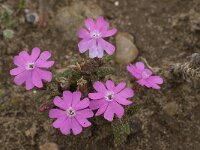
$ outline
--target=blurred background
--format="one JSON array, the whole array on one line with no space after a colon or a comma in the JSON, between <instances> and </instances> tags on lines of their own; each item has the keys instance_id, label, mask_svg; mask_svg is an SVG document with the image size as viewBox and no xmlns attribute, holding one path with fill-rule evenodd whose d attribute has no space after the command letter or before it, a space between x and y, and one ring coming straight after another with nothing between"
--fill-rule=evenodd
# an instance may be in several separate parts
<instances>
[{"instance_id":1,"label":"blurred background","mask_svg":"<svg viewBox=\"0 0 200 150\"><path fill-rule=\"evenodd\" d=\"M152 150L200 150L200 97L199 90L190 83L185 82L181 83L165 82L160 91L148 90L141 90L134 100L137 104L133 106L133 112L129 112L124 122L114 121L112 124L101 120L94 120L94 127L87 128L81 135L75 136L64 136L57 130L51 127L52 120L49 119L47 113L42 113L38 112L39 105L51 99L47 93L45 94L37 90L26 91L24 87L18 87L14 84L13 79L9 74L10 69L14 68L13 57L23 50L31 51L32 48L38 47L42 50L49 50L52 54L53 59L56 63L52 70L54 74L59 73L82 59L83 55L79 53L77 44L79 40L77 34L80 27L84 26L84 20L88 17L96 18L101 15L105 17L110 23L110 27L115 27L119 30L117 36L110 38L111 42L116 45L117 49L115 55L109 57L109 63L117 70L115 74L108 77L117 82L121 81L125 81L131 86L133 82L126 70L126 65L137 60L141 57L145 58L152 67L165 68L172 64L185 61L187 57L194 53L200 53L200 0L58 0L0 0L0 149L5 150L39 150L94 149L119 149Z\"/></svg>"}]
</instances>

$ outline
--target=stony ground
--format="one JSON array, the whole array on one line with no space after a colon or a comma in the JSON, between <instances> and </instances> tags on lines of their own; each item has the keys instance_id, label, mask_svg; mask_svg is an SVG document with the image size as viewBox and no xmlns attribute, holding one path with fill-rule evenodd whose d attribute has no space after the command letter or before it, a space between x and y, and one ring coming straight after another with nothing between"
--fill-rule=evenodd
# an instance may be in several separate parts
<instances>
[{"instance_id":1,"label":"stony ground","mask_svg":"<svg viewBox=\"0 0 200 150\"><path fill-rule=\"evenodd\" d=\"M89 16L95 17L102 15L110 21L112 27L116 27L119 31L118 38L124 40L123 42L114 38L109 39L118 46L116 57L112 57L111 63L118 70L112 78L118 81L126 80L131 86L132 82L131 77L126 73L125 66L127 60L133 61L139 50L139 56L146 58L151 66L156 67L165 68L174 63L186 61L185 58L195 52L200 53L200 0L103 0L99 1L95 0L59 0L61 1L50 0L48 11L49 17L47 26L38 27L39 22L35 24L27 23L25 16L35 11L40 17L41 10L38 2L28 0L25 6L22 0L12 1L0 0L0 11L8 10L10 18L2 19L1 13L0 36L0 98L0 149L4 150L16 150L37 149L46 150L50 149L54 150L59 149L121 149L154 150L200 150L200 97L199 90L193 84L185 82L178 83L172 82L165 82L160 91L144 89L134 98L140 109L130 118L132 120L130 125L131 131L126 140L121 144L117 146L112 135L97 128L93 133L91 128L87 129L82 135L75 137L71 136L67 137L60 134L61 133L51 127L51 120L48 119L47 114L36 111L41 103L48 100L48 96L41 95L39 90L35 90L27 92L23 87L14 86L13 79L9 74L9 70L14 67L12 63L12 57L24 49L29 50L36 46L44 50L50 50L56 63L52 71L55 73L73 64L82 58L78 51L77 46L78 39L75 35L79 27L82 26L84 19ZM6 29L11 29L14 33L13 37L4 34ZM122 52L119 47L128 48L127 52ZM110 124L106 123L109 129Z\"/></svg>"}]
</instances>

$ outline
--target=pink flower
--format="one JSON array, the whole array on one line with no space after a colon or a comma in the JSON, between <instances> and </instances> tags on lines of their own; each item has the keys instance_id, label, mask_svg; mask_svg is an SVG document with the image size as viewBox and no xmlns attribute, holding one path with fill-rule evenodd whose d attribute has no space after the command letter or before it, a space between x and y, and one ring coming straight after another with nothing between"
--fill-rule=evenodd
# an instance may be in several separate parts
<instances>
[{"instance_id":1,"label":"pink flower","mask_svg":"<svg viewBox=\"0 0 200 150\"><path fill-rule=\"evenodd\" d=\"M89 18L85 21L85 25L87 28L87 30L83 28L81 28L78 34L79 38L82 38L78 45L80 53L83 53L89 50L89 57L92 58L99 57L97 58L102 58L103 56L104 50L110 55L112 55L113 54L115 50L115 46L104 40L103 38L109 37L113 35L117 32L117 29L113 28L114 29L109 30L109 24L107 21L106 22L102 16L100 16L95 23L93 19Z\"/></svg>"},{"instance_id":2,"label":"pink flower","mask_svg":"<svg viewBox=\"0 0 200 150\"><path fill-rule=\"evenodd\" d=\"M116 87L115 85L111 80L107 80L106 83L106 88L103 83L98 81L93 84L94 89L98 92L96 93L89 93L89 98L93 99L90 103L90 108L93 110L99 109L98 110L95 115L98 116L104 113L104 118L108 120L108 121L112 121L114 117L114 113L115 114L119 117L117 118L122 118L122 117L124 113L124 108L120 105L129 105L133 102L126 99L134 96L134 94L133 90L129 88L125 88L126 84L123 82L119 83Z\"/></svg>"},{"instance_id":3,"label":"pink flower","mask_svg":"<svg viewBox=\"0 0 200 150\"><path fill-rule=\"evenodd\" d=\"M54 104L59 108L52 109L50 110L49 115L50 118L56 118L56 120L53 124L54 129L55 128L59 128L61 132L61 133L65 135L70 134L72 128L72 131L75 136L76 135L82 132L82 127L88 127L92 124L86 119L93 117L94 114L93 113L91 109L87 108L89 105L89 99L87 98L85 98L81 101L80 102L81 94L80 92L75 92L71 93L70 91L64 91L63 94L63 99L57 96L54 99Z\"/></svg>"},{"instance_id":4,"label":"pink flower","mask_svg":"<svg viewBox=\"0 0 200 150\"><path fill-rule=\"evenodd\" d=\"M138 62L134 65L131 64L127 66L127 70L137 79L138 79L137 81L141 86L145 86L149 88L158 89L160 89L160 86L157 84L161 84L163 83L163 79L162 78L158 76L154 76L152 75L152 71L148 69L146 69L143 62Z\"/></svg>"},{"instance_id":5,"label":"pink flower","mask_svg":"<svg viewBox=\"0 0 200 150\"><path fill-rule=\"evenodd\" d=\"M33 48L32 51L31 55L30 55L25 51L20 52L19 55L16 56L15 55L13 63L18 67L11 70L10 69L10 74L15 76L14 81L17 85L22 85L24 82L26 86L27 91L33 88L35 86L39 88L42 88L43 86L42 80L44 80L50 82L52 79L52 73L41 68L50 68L54 63L54 61L48 61L48 60L51 56L50 52L46 51L45 51L40 54L40 49L38 48Z\"/></svg>"}]
</instances>

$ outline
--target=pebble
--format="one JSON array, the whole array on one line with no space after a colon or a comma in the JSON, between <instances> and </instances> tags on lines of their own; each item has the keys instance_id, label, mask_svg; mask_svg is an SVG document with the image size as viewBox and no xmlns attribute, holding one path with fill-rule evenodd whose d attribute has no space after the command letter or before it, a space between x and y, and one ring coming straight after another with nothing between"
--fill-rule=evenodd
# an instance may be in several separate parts
<instances>
[{"instance_id":1,"label":"pebble","mask_svg":"<svg viewBox=\"0 0 200 150\"><path fill-rule=\"evenodd\" d=\"M166 104L163 108L164 112L170 116L174 116L174 115L178 114L179 110L179 105L175 102L170 102Z\"/></svg>"},{"instance_id":2,"label":"pebble","mask_svg":"<svg viewBox=\"0 0 200 150\"><path fill-rule=\"evenodd\" d=\"M122 64L128 64L135 60L137 57L139 52L135 44L134 43L134 39L132 35L128 33L124 32L119 32L116 37L116 48L117 46L116 54L115 58L117 63Z\"/></svg>"},{"instance_id":3,"label":"pebble","mask_svg":"<svg viewBox=\"0 0 200 150\"><path fill-rule=\"evenodd\" d=\"M4 31L3 29L3 37L6 39L12 39L14 36L14 31L9 29L5 29Z\"/></svg>"},{"instance_id":4,"label":"pebble","mask_svg":"<svg viewBox=\"0 0 200 150\"><path fill-rule=\"evenodd\" d=\"M56 143L52 143L48 142L50 143L46 143L44 144L39 146L39 149L42 150L59 150L58 145Z\"/></svg>"}]
</instances>

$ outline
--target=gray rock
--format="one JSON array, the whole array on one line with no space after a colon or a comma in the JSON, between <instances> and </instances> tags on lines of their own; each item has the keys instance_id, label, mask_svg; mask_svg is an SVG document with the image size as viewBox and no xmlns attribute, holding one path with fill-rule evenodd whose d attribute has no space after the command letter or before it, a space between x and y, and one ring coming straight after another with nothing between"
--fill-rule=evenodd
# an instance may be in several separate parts
<instances>
[{"instance_id":1,"label":"gray rock","mask_svg":"<svg viewBox=\"0 0 200 150\"><path fill-rule=\"evenodd\" d=\"M134 40L133 36L128 33L123 32L119 32L116 37L116 44L117 48L116 53L116 62L117 62L121 64L126 64L130 63L136 59L137 57L139 52L135 44L134 45Z\"/></svg>"},{"instance_id":2,"label":"gray rock","mask_svg":"<svg viewBox=\"0 0 200 150\"><path fill-rule=\"evenodd\" d=\"M163 108L164 112L170 116L174 116L174 115L178 114L179 110L179 105L175 102L169 102L171 103L167 103Z\"/></svg>"},{"instance_id":3,"label":"gray rock","mask_svg":"<svg viewBox=\"0 0 200 150\"><path fill-rule=\"evenodd\" d=\"M64 33L65 37L69 40L74 40L78 39L77 36L77 32L79 31L80 27L83 27L84 25L84 20L89 17L91 17L95 19L99 17L97 16L103 15L103 12L101 8L97 5L93 3L89 4L85 2L80 2L78 3L72 3L72 5L60 9L57 14L55 23L56 27Z\"/></svg>"}]
</instances>

